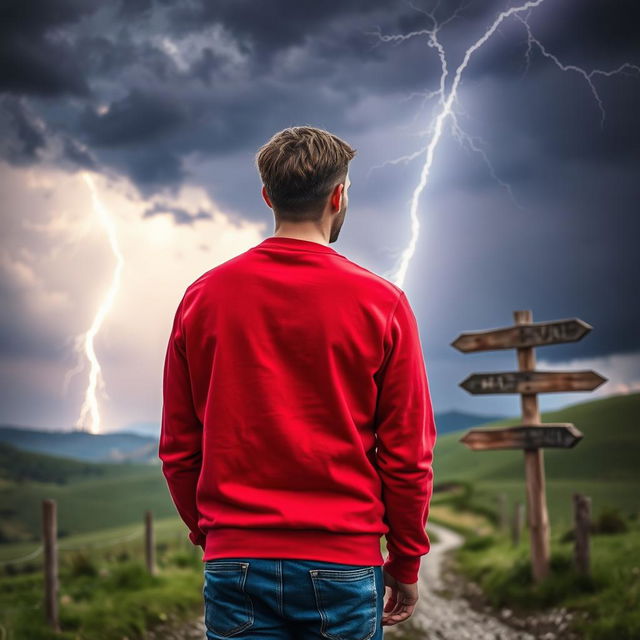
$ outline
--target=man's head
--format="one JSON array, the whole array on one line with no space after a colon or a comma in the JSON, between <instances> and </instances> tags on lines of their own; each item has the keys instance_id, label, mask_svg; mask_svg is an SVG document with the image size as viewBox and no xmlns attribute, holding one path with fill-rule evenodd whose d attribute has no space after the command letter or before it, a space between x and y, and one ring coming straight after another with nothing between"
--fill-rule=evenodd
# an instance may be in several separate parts
<instances>
[{"instance_id":1,"label":"man's head","mask_svg":"<svg viewBox=\"0 0 640 640\"><path fill-rule=\"evenodd\" d=\"M329 228L329 242L335 242L347 212L349 179L348 165L357 152L344 141L327 131L309 126L299 126L285 129L275 134L256 154L256 164L263 183L262 194L268 206L273 209L277 227L281 225L292 226L296 224L317 226L320 230Z\"/></svg>"}]
</instances>

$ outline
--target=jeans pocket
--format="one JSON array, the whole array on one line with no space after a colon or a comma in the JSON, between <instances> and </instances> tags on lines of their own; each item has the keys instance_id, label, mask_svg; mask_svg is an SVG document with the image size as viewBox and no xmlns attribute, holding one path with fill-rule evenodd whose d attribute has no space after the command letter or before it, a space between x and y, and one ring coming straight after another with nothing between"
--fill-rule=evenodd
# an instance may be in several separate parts
<instances>
[{"instance_id":1,"label":"jeans pocket","mask_svg":"<svg viewBox=\"0 0 640 640\"><path fill-rule=\"evenodd\" d=\"M314 590L316 605L321 618L321 635L331 640L367 640L373 636L376 631L377 611L377 595L374 566L351 569L315 569L309 570Z\"/></svg>"},{"instance_id":2,"label":"jeans pocket","mask_svg":"<svg viewBox=\"0 0 640 640\"><path fill-rule=\"evenodd\" d=\"M203 591L205 603L205 623L208 630L219 637L229 637L237 634L249 628L254 623L254 612L252 599L245 589L249 563L238 561L212 560L204 562L204 584Z\"/></svg>"}]
</instances>

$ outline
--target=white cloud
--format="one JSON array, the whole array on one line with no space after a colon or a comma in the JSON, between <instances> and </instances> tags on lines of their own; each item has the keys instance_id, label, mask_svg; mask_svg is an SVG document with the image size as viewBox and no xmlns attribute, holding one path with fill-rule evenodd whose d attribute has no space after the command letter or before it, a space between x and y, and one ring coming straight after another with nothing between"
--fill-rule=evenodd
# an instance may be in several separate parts
<instances>
[{"instance_id":1,"label":"white cloud","mask_svg":"<svg viewBox=\"0 0 640 640\"><path fill-rule=\"evenodd\" d=\"M578 358L567 361L550 363L542 359L538 359L536 370L592 370L608 380L588 394L600 397L623 393L630 393L640 391L640 351L632 353L617 353L595 358Z\"/></svg>"}]
</instances>

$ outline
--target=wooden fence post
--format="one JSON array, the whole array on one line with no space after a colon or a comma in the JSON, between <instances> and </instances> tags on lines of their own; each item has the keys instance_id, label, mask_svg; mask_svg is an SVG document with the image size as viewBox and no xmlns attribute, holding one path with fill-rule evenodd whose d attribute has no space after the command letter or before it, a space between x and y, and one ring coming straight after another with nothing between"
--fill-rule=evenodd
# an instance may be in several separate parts
<instances>
[{"instance_id":1,"label":"wooden fence post","mask_svg":"<svg viewBox=\"0 0 640 640\"><path fill-rule=\"evenodd\" d=\"M574 529L575 533L574 558L575 566L578 572L586 575L590 573L590 551L589 547L590 539L591 513L591 498L578 493L573 493L574 513Z\"/></svg>"},{"instance_id":2,"label":"wooden fence post","mask_svg":"<svg viewBox=\"0 0 640 640\"><path fill-rule=\"evenodd\" d=\"M42 501L42 528L44 555L44 606L47 623L56 632L60 632L58 609L58 566L57 543L57 509L55 500L46 499Z\"/></svg>"}]
</instances>

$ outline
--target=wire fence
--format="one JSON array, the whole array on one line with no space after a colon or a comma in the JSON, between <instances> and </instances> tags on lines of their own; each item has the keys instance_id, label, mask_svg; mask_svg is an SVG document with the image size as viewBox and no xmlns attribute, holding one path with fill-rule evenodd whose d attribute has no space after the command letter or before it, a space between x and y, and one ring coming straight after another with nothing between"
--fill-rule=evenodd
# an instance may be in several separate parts
<instances>
[{"instance_id":1,"label":"wire fence","mask_svg":"<svg viewBox=\"0 0 640 640\"><path fill-rule=\"evenodd\" d=\"M39 556L43 552L44 546L40 544L40 546L30 553L24 556L12 559L0 561L0 566L5 566L13 564L19 564L33 559Z\"/></svg>"},{"instance_id":2,"label":"wire fence","mask_svg":"<svg viewBox=\"0 0 640 640\"><path fill-rule=\"evenodd\" d=\"M56 633L60 630L59 609L59 565L58 561L60 553L108 548L142 538L145 566L149 574L154 575L157 571L153 515L151 509L144 512L144 525L126 533L115 536L87 540L83 543L79 540L58 540L57 505L55 500L47 499L42 501L42 543L28 553L17 557L0 560L0 568L9 573L14 573L17 565L22 565L43 555L42 565L44 593L43 610L47 625ZM0 640L7 640L7 628L0 623ZM24 609L23 604L16 607L3 607L3 611Z\"/></svg>"},{"instance_id":3,"label":"wire fence","mask_svg":"<svg viewBox=\"0 0 640 640\"><path fill-rule=\"evenodd\" d=\"M124 535L102 541L91 542L79 545L66 542L59 542L57 546L59 551L79 551L87 549L98 549L116 545L124 542L128 542L144 535L144 528L142 528ZM11 559L0 560L0 567L25 563L39 557L44 552L44 545L40 544L35 550L26 555Z\"/></svg>"}]
</instances>

